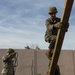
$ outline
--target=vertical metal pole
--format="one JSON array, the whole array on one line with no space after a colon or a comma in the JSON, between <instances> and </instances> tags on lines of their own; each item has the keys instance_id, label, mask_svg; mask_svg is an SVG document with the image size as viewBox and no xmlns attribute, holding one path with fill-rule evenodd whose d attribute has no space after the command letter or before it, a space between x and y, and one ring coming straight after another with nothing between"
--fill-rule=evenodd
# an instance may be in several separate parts
<instances>
[{"instance_id":1,"label":"vertical metal pole","mask_svg":"<svg viewBox=\"0 0 75 75\"><path fill-rule=\"evenodd\" d=\"M37 75L37 52L38 51L34 50L34 75Z\"/></svg>"},{"instance_id":2,"label":"vertical metal pole","mask_svg":"<svg viewBox=\"0 0 75 75\"><path fill-rule=\"evenodd\" d=\"M31 75L33 75L34 71L34 63L32 59L31 71Z\"/></svg>"}]
</instances>

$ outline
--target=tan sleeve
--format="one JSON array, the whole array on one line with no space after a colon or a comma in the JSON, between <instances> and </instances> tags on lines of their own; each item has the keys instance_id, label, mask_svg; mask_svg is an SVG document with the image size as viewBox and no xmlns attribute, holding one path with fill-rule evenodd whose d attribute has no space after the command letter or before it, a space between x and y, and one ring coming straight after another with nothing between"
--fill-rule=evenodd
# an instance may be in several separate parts
<instances>
[{"instance_id":1,"label":"tan sleeve","mask_svg":"<svg viewBox=\"0 0 75 75\"><path fill-rule=\"evenodd\" d=\"M2 57L2 60L5 62L9 60L9 57L6 55Z\"/></svg>"},{"instance_id":2,"label":"tan sleeve","mask_svg":"<svg viewBox=\"0 0 75 75\"><path fill-rule=\"evenodd\" d=\"M49 20L46 20L45 24L47 29L48 30L54 29L53 28L53 24L50 23Z\"/></svg>"}]
</instances>

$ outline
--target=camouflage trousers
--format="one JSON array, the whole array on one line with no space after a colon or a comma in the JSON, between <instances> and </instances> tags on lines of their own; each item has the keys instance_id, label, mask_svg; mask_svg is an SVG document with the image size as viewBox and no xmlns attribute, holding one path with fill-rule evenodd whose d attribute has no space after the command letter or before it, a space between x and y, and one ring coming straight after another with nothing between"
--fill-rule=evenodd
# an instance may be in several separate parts
<instances>
[{"instance_id":1,"label":"camouflage trousers","mask_svg":"<svg viewBox=\"0 0 75 75\"><path fill-rule=\"evenodd\" d=\"M55 40L53 40L50 42L49 49L49 50L45 52L47 53L45 53L48 59L51 60L52 58L54 48L55 42Z\"/></svg>"},{"instance_id":2,"label":"camouflage trousers","mask_svg":"<svg viewBox=\"0 0 75 75\"><path fill-rule=\"evenodd\" d=\"M15 73L11 74L6 73L2 73L2 75L15 75Z\"/></svg>"},{"instance_id":3,"label":"camouflage trousers","mask_svg":"<svg viewBox=\"0 0 75 75\"><path fill-rule=\"evenodd\" d=\"M4 74L1 75L15 75L13 74L9 74L4 73Z\"/></svg>"},{"instance_id":4,"label":"camouflage trousers","mask_svg":"<svg viewBox=\"0 0 75 75\"><path fill-rule=\"evenodd\" d=\"M56 66L55 75L61 75L60 72L59 66L57 64Z\"/></svg>"},{"instance_id":5,"label":"camouflage trousers","mask_svg":"<svg viewBox=\"0 0 75 75\"><path fill-rule=\"evenodd\" d=\"M51 40L49 47L49 49L52 53L55 45L56 40L54 39L55 40Z\"/></svg>"},{"instance_id":6,"label":"camouflage trousers","mask_svg":"<svg viewBox=\"0 0 75 75\"><path fill-rule=\"evenodd\" d=\"M49 47L50 52L49 50L50 58L49 64L50 66L50 62L52 58L54 48L56 40L55 39L51 41ZM58 65L56 65L55 75L60 75L60 70Z\"/></svg>"},{"instance_id":7,"label":"camouflage trousers","mask_svg":"<svg viewBox=\"0 0 75 75\"><path fill-rule=\"evenodd\" d=\"M6 73L2 73L2 75L15 75L15 72L13 70L13 74Z\"/></svg>"}]
</instances>

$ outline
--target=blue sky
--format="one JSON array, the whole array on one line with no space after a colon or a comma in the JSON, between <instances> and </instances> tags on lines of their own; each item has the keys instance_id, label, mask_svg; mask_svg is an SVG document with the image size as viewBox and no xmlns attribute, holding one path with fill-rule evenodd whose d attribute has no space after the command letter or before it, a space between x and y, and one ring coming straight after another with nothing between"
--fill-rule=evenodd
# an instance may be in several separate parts
<instances>
[{"instance_id":1,"label":"blue sky","mask_svg":"<svg viewBox=\"0 0 75 75\"><path fill-rule=\"evenodd\" d=\"M0 0L0 48L18 48L16 49L21 48L19 49L23 48L28 45L31 47L35 46L39 46L42 49L47 49L49 44L44 41L44 36L46 28L45 25L45 21L48 17L49 19L48 10L51 5L52 6L56 6L58 10L58 12L57 16L60 17L61 17L62 12L64 5L64 1L66 0L59 0L59 2L56 0ZM64 42L62 48L63 49L75 50L75 37L74 33L75 31L74 27L75 29L75 23L74 25L75 21L74 22L75 18L75 2L74 2L71 14L69 21L70 24L69 29L65 36Z\"/></svg>"}]
</instances>

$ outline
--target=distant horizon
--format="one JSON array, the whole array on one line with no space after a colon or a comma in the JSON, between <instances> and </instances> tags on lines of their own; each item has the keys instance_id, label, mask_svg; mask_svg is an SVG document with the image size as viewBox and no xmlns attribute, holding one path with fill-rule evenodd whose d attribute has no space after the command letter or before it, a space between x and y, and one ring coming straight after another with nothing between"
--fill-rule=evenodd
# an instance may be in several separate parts
<instances>
[{"instance_id":1,"label":"distant horizon","mask_svg":"<svg viewBox=\"0 0 75 75\"><path fill-rule=\"evenodd\" d=\"M18 50L32 50L41 51L45 51L49 49L39 49L41 50L37 49L23 49L13 48L11 49ZM63 50L66 51L72 51L72 50L67 49L69 50L65 49L61 49L62 52ZM0 48L0 50L6 50L10 48L8 48ZM74 49L73 52L74 51L75 51Z\"/></svg>"}]
</instances>

